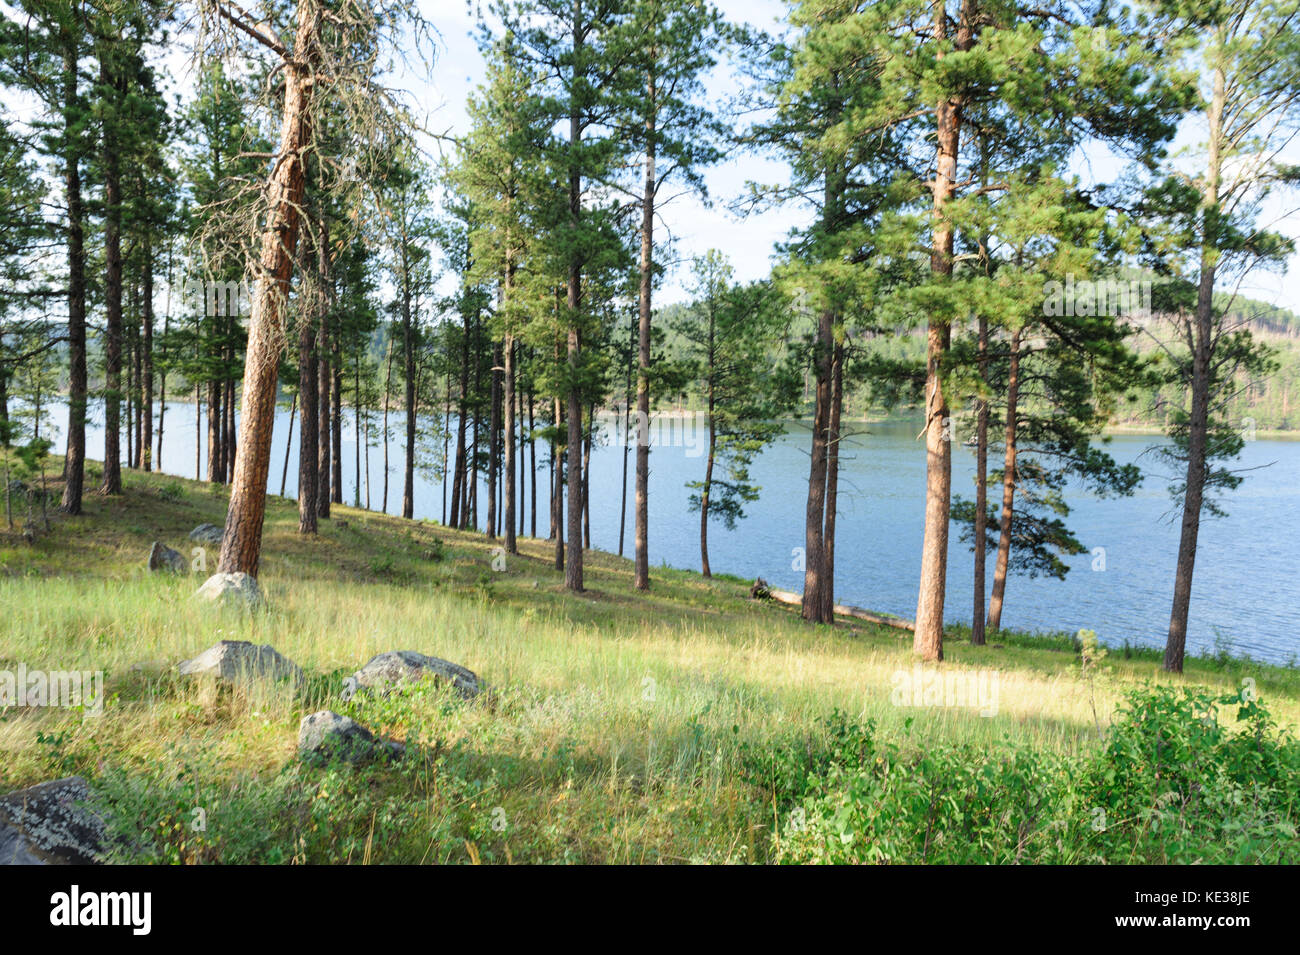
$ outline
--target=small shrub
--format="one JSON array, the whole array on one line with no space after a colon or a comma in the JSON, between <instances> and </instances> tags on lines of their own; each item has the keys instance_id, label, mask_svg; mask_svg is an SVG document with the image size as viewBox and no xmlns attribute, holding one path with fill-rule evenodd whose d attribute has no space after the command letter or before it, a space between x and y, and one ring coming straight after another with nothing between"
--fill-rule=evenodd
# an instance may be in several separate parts
<instances>
[{"instance_id":1,"label":"small shrub","mask_svg":"<svg viewBox=\"0 0 1300 955\"><path fill-rule=\"evenodd\" d=\"M1007 743L993 747L933 743L907 748L877 739L873 725L852 723L837 712L826 723L826 738L815 747L801 739L773 752L742 759L748 776L782 812L773 835L780 861L847 863L1292 863L1300 859L1300 744L1278 728L1252 694L1217 697L1195 690L1154 687L1133 691L1102 745L1088 753L1061 755ZM1219 710L1234 707L1235 727L1225 726Z\"/></svg>"},{"instance_id":2,"label":"small shrub","mask_svg":"<svg viewBox=\"0 0 1300 955\"><path fill-rule=\"evenodd\" d=\"M160 498L168 502L178 502L184 499L185 495L185 490L184 485L177 481L173 481L166 484L161 487L158 492Z\"/></svg>"}]
</instances>

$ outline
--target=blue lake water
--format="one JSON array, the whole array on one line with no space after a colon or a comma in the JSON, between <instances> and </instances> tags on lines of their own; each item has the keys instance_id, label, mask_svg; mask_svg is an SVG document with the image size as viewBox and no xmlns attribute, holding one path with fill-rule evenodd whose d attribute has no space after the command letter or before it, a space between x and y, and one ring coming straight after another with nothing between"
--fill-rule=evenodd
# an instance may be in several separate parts
<instances>
[{"instance_id":1,"label":"blue lake water","mask_svg":"<svg viewBox=\"0 0 1300 955\"><path fill-rule=\"evenodd\" d=\"M1168 623L1179 530L1168 493L1167 475L1148 451L1159 436L1124 435L1113 438L1109 450L1120 462L1137 462L1149 476L1133 498L1101 500L1077 490L1066 495L1074 511L1067 522L1090 552L1071 559L1065 581L1011 577L1008 583L1003 626L1026 630L1096 630L1105 643L1163 646ZM1227 518L1203 521L1189 624L1189 651L1203 653L1223 649L1282 664L1300 656L1300 441L1249 440L1238 466L1255 469L1226 501ZM836 567L836 600L910 618L915 610L923 522L925 455L914 424L855 424L842 449ZM772 586L801 591L803 574L795 568L796 548L802 547L809 445L807 428L792 424L789 432L763 453L751 471L763 494L732 532L717 523L710 528L710 559L713 572L766 578ZM687 482L703 478L703 433L690 422L662 417L652 423L650 564L699 569L698 514L689 512ZM621 422L604 416L601 441L593 450L590 481L593 547L617 551L623 462ZM161 471L195 477L195 429L193 404L168 404ZM951 539L946 619L970 621L972 553L954 532ZM442 516L443 483L435 474L417 472L415 517L437 520ZM391 416L389 513L401 510L401 418ZM974 456L960 445L954 453L954 492L973 496ZM269 489L278 493L288 430L288 409L279 410ZM355 440L349 415L343 435L344 500L355 499ZM378 510L383 476L382 449L369 451L370 504ZM545 445L537 445L540 534L547 530ZM103 431L92 424L87 435L89 457L102 457ZM295 429L285 494L296 495L297 434ZM632 553L632 477L630 473L625 554ZM486 485L480 485L479 518L486 518ZM364 473L360 501L366 502Z\"/></svg>"}]
</instances>

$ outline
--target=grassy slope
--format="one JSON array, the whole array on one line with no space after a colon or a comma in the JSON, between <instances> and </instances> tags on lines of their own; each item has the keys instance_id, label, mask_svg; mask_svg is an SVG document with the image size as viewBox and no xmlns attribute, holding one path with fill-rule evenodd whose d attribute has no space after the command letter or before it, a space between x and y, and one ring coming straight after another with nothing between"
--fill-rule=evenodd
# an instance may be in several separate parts
<instances>
[{"instance_id":1,"label":"grassy slope","mask_svg":"<svg viewBox=\"0 0 1300 955\"><path fill-rule=\"evenodd\" d=\"M987 719L968 709L894 707L889 700L898 671L912 672L910 645L897 631L862 625L809 628L785 608L749 601L745 583L659 568L649 596L630 591L630 562L600 552L588 555L586 595L566 594L545 541L526 540L500 573L490 568L493 543L481 536L336 506L317 540L298 537L295 504L274 497L269 501L261 578L271 609L255 615L198 606L190 597L202 577L148 576L142 564L155 538L189 554L188 531L200 522L224 520L225 493L195 482L128 471L122 498L88 497L82 518L61 518L33 545L0 533L0 668L103 669L111 703L99 719L60 710L9 711L0 722L0 792L75 770L100 781L152 836L147 854L181 860L389 861L550 860L605 861L762 860L768 852L771 815L760 789L741 779L742 753L819 732L817 720L837 707L914 746L932 738L993 742L1004 737L1062 751L1093 745L1124 686L1161 677L1156 659L1110 654L1095 682L1085 680L1066 642L1000 635L996 647L974 648L954 637L944 668L998 670L998 714ZM332 698L342 678L376 652L405 648L451 659L478 672L495 689L491 702L463 705L436 694L344 706ZM352 713L378 732L428 743L421 760L359 774L307 770L294 759L297 723L303 713L326 707ZM311 678L300 696L284 687L214 699L175 676L172 665L225 637L271 644L303 666ZM1300 672L1243 661L1190 661L1186 681L1235 688L1248 675L1281 723L1300 724ZM212 815L205 833L183 831L195 806Z\"/></svg>"}]
</instances>

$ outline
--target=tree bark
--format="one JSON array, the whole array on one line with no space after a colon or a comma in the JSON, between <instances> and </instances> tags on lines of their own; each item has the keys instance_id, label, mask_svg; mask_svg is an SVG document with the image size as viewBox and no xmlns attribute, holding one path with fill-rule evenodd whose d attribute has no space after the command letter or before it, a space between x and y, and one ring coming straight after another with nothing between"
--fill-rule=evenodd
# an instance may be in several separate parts
<instances>
[{"instance_id":1,"label":"tree bark","mask_svg":"<svg viewBox=\"0 0 1300 955\"><path fill-rule=\"evenodd\" d=\"M65 483L61 504L62 510L71 515L81 514L84 485L85 438L88 386L86 343L86 320L85 231L80 169L81 146L73 131L72 115L78 104L78 41L69 33L65 35L63 103L65 114L64 172L68 222L67 228L69 371L69 407L67 448L64 473Z\"/></svg>"},{"instance_id":2,"label":"tree bark","mask_svg":"<svg viewBox=\"0 0 1300 955\"><path fill-rule=\"evenodd\" d=\"M300 309L298 346L299 372L300 437L298 485L299 534L310 535L318 533L318 515L317 498L319 487L318 424L319 420L318 399L319 376L315 346L316 330L307 309Z\"/></svg>"},{"instance_id":3,"label":"tree bark","mask_svg":"<svg viewBox=\"0 0 1300 955\"><path fill-rule=\"evenodd\" d=\"M653 234L656 187L656 148L657 92L655 75L651 72L647 78L646 143L645 174L642 211L638 311L637 437L635 497L634 586L637 590L649 590L648 521L649 437L652 299L654 265L653 258Z\"/></svg>"},{"instance_id":4,"label":"tree bark","mask_svg":"<svg viewBox=\"0 0 1300 955\"><path fill-rule=\"evenodd\" d=\"M329 366L330 345L329 332L329 249L328 227L322 210L318 216L317 228L318 232L317 294L318 330L316 353L316 365L318 374L317 397L317 451L318 457L317 480L318 488L316 501L318 518L329 518L331 499L331 393L332 379Z\"/></svg>"},{"instance_id":5,"label":"tree bark","mask_svg":"<svg viewBox=\"0 0 1300 955\"><path fill-rule=\"evenodd\" d=\"M284 345L284 310L290 288L304 189L303 151L310 141L309 85L317 59L318 15L316 5L302 2L298 9L294 59L286 61L283 118L277 160L268 182L269 214L263 233L255 300L250 322L243 380L243 425L239 430L239 446L219 565L221 572L244 572L255 577L258 573L278 374L278 357Z\"/></svg>"},{"instance_id":6,"label":"tree bark","mask_svg":"<svg viewBox=\"0 0 1300 955\"><path fill-rule=\"evenodd\" d=\"M331 345L332 351L331 369L333 377L332 394L333 410L331 420L331 440L332 444L331 463L332 467L331 498L333 504L342 504L342 463L341 430L343 417L342 410L342 357L340 341L341 333L339 322L335 322Z\"/></svg>"},{"instance_id":7,"label":"tree bark","mask_svg":"<svg viewBox=\"0 0 1300 955\"><path fill-rule=\"evenodd\" d=\"M1222 66L1215 66L1211 101L1207 113L1209 128L1206 184L1202 204L1203 229L1197 302L1194 316L1192 366L1190 386L1191 404L1188 422L1187 468L1173 601L1163 667L1167 672L1183 672L1190 601L1206 479L1213 338L1213 296L1219 255L1215 240L1219 212L1224 108L1226 104L1226 77Z\"/></svg>"},{"instance_id":8,"label":"tree bark","mask_svg":"<svg viewBox=\"0 0 1300 955\"><path fill-rule=\"evenodd\" d=\"M505 340L504 361L504 406L506 410L504 449L504 474L505 478L504 501L505 514L504 518L505 542L506 552L517 555L516 506L517 493L515 431L516 418L515 355L516 346L513 335L507 335Z\"/></svg>"},{"instance_id":9,"label":"tree bark","mask_svg":"<svg viewBox=\"0 0 1300 955\"><path fill-rule=\"evenodd\" d=\"M996 558L993 584L988 613L988 629L997 631L1000 627L1009 563L1014 511L1014 497L1016 482L1017 436L1017 405L1018 401L1021 329L1015 329L1011 335L1009 345L1010 352L1008 377L1003 480L1003 490L999 542Z\"/></svg>"},{"instance_id":10,"label":"tree bark","mask_svg":"<svg viewBox=\"0 0 1300 955\"><path fill-rule=\"evenodd\" d=\"M844 345L836 342L832 358L830 408L828 428L827 471L821 589L824 622L834 622L834 560L837 508L840 425L842 408Z\"/></svg>"},{"instance_id":11,"label":"tree bark","mask_svg":"<svg viewBox=\"0 0 1300 955\"><path fill-rule=\"evenodd\" d=\"M223 471L221 477L222 482L228 484L233 479L235 434L233 425L234 413L233 390L233 378L227 377L222 383L222 399L221 410L222 416L220 433L221 447L221 460ZM232 349L227 349L227 361L233 361Z\"/></svg>"},{"instance_id":12,"label":"tree bark","mask_svg":"<svg viewBox=\"0 0 1300 955\"><path fill-rule=\"evenodd\" d=\"M403 338L405 422L405 441L406 449L404 466L402 515L406 519L413 519L414 491L414 462L416 450L417 417L416 396L416 366L414 316L411 304L409 277L404 262L403 271Z\"/></svg>"},{"instance_id":13,"label":"tree bark","mask_svg":"<svg viewBox=\"0 0 1300 955\"><path fill-rule=\"evenodd\" d=\"M533 394L530 386L528 394L529 440L529 453L531 478L529 482L530 492L529 518L530 522L530 536L535 539L537 535L536 526L537 494L536 461L536 442L534 434L535 423Z\"/></svg>"},{"instance_id":14,"label":"tree bark","mask_svg":"<svg viewBox=\"0 0 1300 955\"><path fill-rule=\"evenodd\" d=\"M974 526L973 606L972 611L971 644L985 645L986 538L987 534L987 473L989 408L988 397L986 393L978 396L976 448L976 492ZM988 388L988 319L982 311L978 319L978 362L980 379L984 388Z\"/></svg>"},{"instance_id":15,"label":"tree bark","mask_svg":"<svg viewBox=\"0 0 1300 955\"><path fill-rule=\"evenodd\" d=\"M219 381L214 378L207 383L208 429L207 479L209 483L221 483L224 472L222 463L221 424L223 417L221 411L221 391Z\"/></svg>"},{"instance_id":16,"label":"tree bark","mask_svg":"<svg viewBox=\"0 0 1300 955\"><path fill-rule=\"evenodd\" d=\"M291 453L292 438L294 431L298 397L297 391L291 398L290 413L288 417L289 427L286 443L286 450L282 470L282 476L279 494L282 498L286 496L287 480L287 475Z\"/></svg>"},{"instance_id":17,"label":"tree bark","mask_svg":"<svg viewBox=\"0 0 1300 955\"><path fill-rule=\"evenodd\" d=\"M499 513L497 505L498 479L500 461L498 436L501 428L502 411L501 406L501 374L499 370L503 361L501 342L493 342L493 357L490 384L488 451L488 504L486 528L486 535L489 540L497 538Z\"/></svg>"},{"instance_id":18,"label":"tree bark","mask_svg":"<svg viewBox=\"0 0 1300 955\"><path fill-rule=\"evenodd\" d=\"M121 232L122 214L119 144L116 131L110 128L103 132L104 231L105 283L104 287L105 315L104 353L105 357L105 453L101 493L107 495L121 494L121 370L123 337ZM116 90L122 85L109 60L110 52L100 51L100 81Z\"/></svg>"},{"instance_id":19,"label":"tree bark","mask_svg":"<svg viewBox=\"0 0 1300 955\"><path fill-rule=\"evenodd\" d=\"M146 472L152 471L154 374L153 361L153 328L154 322L153 299L154 291L153 268L153 249L151 239L147 231L144 240L144 273L142 279L142 330L140 380L142 385L141 408L141 432L139 442L139 451L142 469Z\"/></svg>"},{"instance_id":20,"label":"tree bark","mask_svg":"<svg viewBox=\"0 0 1300 955\"><path fill-rule=\"evenodd\" d=\"M566 463L567 455L557 436L552 442L552 469L553 473L551 507L551 536L554 542L554 565L556 570L564 570L565 563L564 502L564 491L566 483ZM557 434L564 421L562 400L557 396L554 400L553 415Z\"/></svg>"},{"instance_id":21,"label":"tree bark","mask_svg":"<svg viewBox=\"0 0 1300 955\"><path fill-rule=\"evenodd\" d=\"M925 523L913 650L922 660L943 660L943 632L951 490L951 452L950 413L942 375L951 340L950 316L931 313L927 332L926 421L925 435L927 460ZM954 231L947 217L947 206L955 198L958 154L962 121L962 102L956 98L946 98L938 104L936 112L936 171L932 185L933 244L931 258L932 281L943 282L952 276ZM973 35L973 0L963 0L955 45L958 50L970 49ZM944 2L935 3L934 39L941 44L948 34L948 18Z\"/></svg>"},{"instance_id":22,"label":"tree bark","mask_svg":"<svg viewBox=\"0 0 1300 955\"><path fill-rule=\"evenodd\" d=\"M354 447L355 451L354 460L354 506L359 508L361 503L361 461L363 441L362 429L360 350L354 358Z\"/></svg>"},{"instance_id":23,"label":"tree bark","mask_svg":"<svg viewBox=\"0 0 1300 955\"><path fill-rule=\"evenodd\" d=\"M389 417L392 369L392 357L393 349L391 332L388 337L383 405L382 439L383 443L383 479L381 505L381 513L387 513L387 506L389 487ZM444 525L446 524L446 512L445 479L444 482L444 504L442 517ZM446 467L446 457L444 444L444 471Z\"/></svg>"},{"instance_id":24,"label":"tree bark","mask_svg":"<svg viewBox=\"0 0 1300 955\"><path fill-rule=\"evenodd\" d=\"M825 602L823 594L824 572L824 529L830 401L831 369L834 345L833 336L834 312L827 307L819 311L815 355L815 398L809 479L805 516L805 578L801 609L802 619L815 623L830 622L825 615ZM828 182L828 202L830 189Z\"/></svg>"}]
</instances>

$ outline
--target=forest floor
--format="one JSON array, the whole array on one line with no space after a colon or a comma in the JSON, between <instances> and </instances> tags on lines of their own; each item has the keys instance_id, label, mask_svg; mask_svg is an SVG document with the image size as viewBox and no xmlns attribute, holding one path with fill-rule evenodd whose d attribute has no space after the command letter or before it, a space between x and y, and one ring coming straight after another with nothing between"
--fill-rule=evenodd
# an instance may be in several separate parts
<instances>
[{"instance_id":1,"label":"forest floor","mask_svg":"<svg viewBox=\"0 0 1300 955\"><path fill-rule=\"evenodd\" d=\"M120 849L123 858L151 861L370 862L549 861L604 862L768 861L779 847L777 796L754 775L755 755L795 745L812 750L826 743L827 717L837 710L912 751L936 742L987 748L1012 744L1065 756L1096 750L1127 691L1147 683L1201 686L1222 695L1250 682L1284 728L1300 726L1300 671L1236 659L1190 659L1182 678L1160 673L1158 654L1113 648L1095 669L1082 668L1076 644L1066 635L992 634L988 647L972 647L959 627L951 630L941 670L992 690L974 705L928 705L897 689L917 677L908 633L854 621L813 628L788 607L750 599L748 580L654 567L649 594L631 589L631 561L593 550L585 558L587 592L567 593L547 541L524 538L503 563L486 536L336 505L315 539L298 536L296 503L269 497L260 578L268 605L257 613L202 604L191 596L216 563L216 551L196 552L187 532L202 522L224 523L226 489L169 476L126 471L121 497L87 494L83 516L58 515L30 541L0 525L0 669L103 671L107 701L101 716L50 707L0 710L0 792L72 773L85 775L136 839ZM493 692L471 703L434 690L339 703L341 680L376 653L413 649L475 670ZM376 732L414 745L425 758L362 772L308 767L295 758L301 716L327 707L353 716ZM303 667L308 682L215 697L177 674L174 666L224 638L268 643ZM144 564L155 539L207 564L190 575L150 574Z\"/></svg>"}]
</instances>

